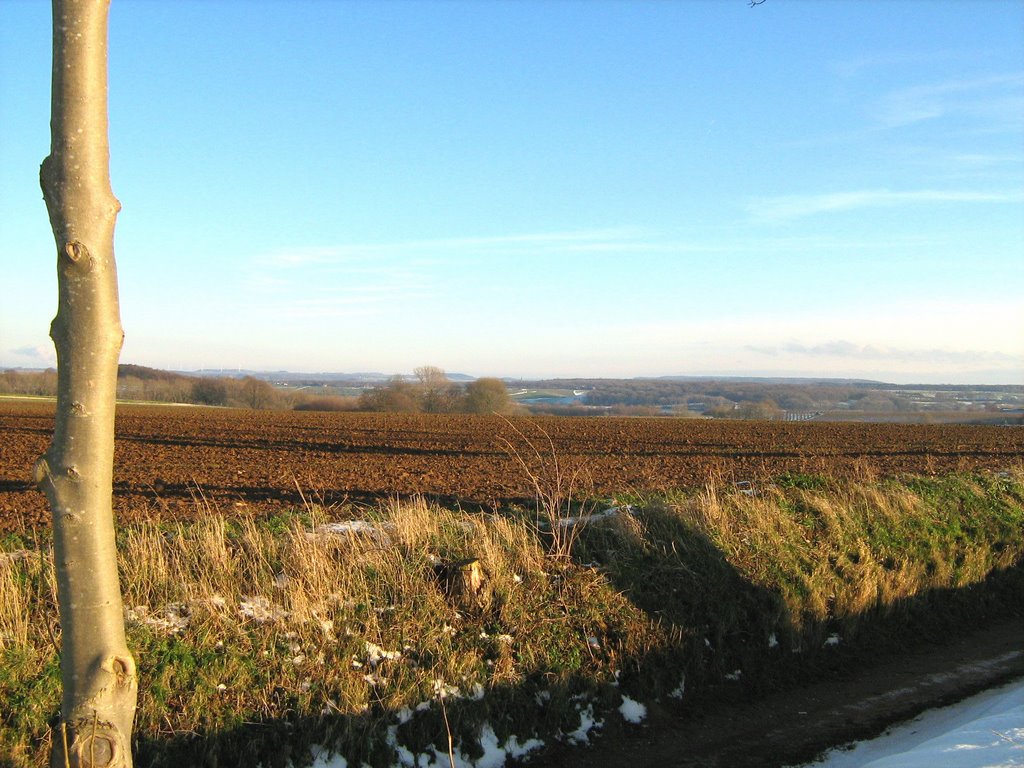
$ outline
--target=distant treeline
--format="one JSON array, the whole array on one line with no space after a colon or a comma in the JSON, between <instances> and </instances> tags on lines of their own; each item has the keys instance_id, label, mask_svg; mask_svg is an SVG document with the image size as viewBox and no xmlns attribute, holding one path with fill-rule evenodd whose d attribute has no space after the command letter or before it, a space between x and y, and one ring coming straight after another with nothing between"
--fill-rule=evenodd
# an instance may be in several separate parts
<instances>
[{"instance_id":1,"label":"distant treeline","mask_svg":"<svg viewBox=\"0 0 1024 768\"><path fill-rule=\"evenodd\" d=\"M859 381L790 381L691 379L556 379L515 383L523 388L585 391L578 405L547 407L550 412L576 411L585 414L587 408L621 409L630 407L659 409L663 413L685 415L689 412L718 417L759 418L779 418L789 414L847 411L870 413L893 413L914 412L931 408L952 411L1024 406L1024 386L1012 385L937 386L925 385L905 387L877 382Z\"/></svg>"},{"instance_id":2,"label":"distant treeline","mask_svg":"<svg viewBox=\"0 0 1024 768\"><path fill-rule=\"evenodd\" d=\"M709 407L770 400L779 408L786 410L798 410L809 409L822 404L833 404L870 395L869 385L853 384L770 383L739 381L704 380L626 379L559 379L527 383L530 387L587 390L585 402L590 405L608 406L619 405L654 406L671 406L699 401Z\"/></svg>"},{"instance_id":3,"label":"distant treeline","mask_svg":"<svg viewBox=\"0 0 1024 768\"><path fill-rule=\"evenodd\" d=\"M122 400L173 403L185 403L265 409L294 407L292 400L269 383L251 376L238 378L191 376L130 364L118 365L117 397ZM57 389L57 372L51 368L43 371L29 371L7 370L0 372L0 393L33 396L55 396Z\"/></svg>"},{"instance_id":4,"label":"distant treeline","mask_svg":"<svg viewBox=\"0 0 1024 768\"><path fill-rule=\"evenodd\" d=\"M301 386L296 380L273 382L252 376L221 376L187 375L130 364L119 365L117 395L120 400L195 404L260 409L287 409L333 411L352 410L437 413L507 413L515 410L571 416L615 415L628 416L702 416L757 419L814 418L827 413L843 419L846 414L875 414L884 420L903 419L908 413L985 411L1012 421L1024 418L1024 385L935 386L931 385L900 386L878 382L681 379L563 379L514 382L515 389L576 391L578 396L567 403L539 402L528 406L515 404L502 380L487 377L466 383L450 381L444 371L432 366L418 367L412 377L395 376L386 381L348 382L343 392L313 381ZM55 396L58 377L54 369L42 371L0 370L0 393L33 396Z\"/></svg>"},{"instance_id":5,"label":"distant treeline","mask_svg":"<svg viewBox=\"0 0 1024 768\"><path fill-rule=\"evenodd\" d=\"M426 366L417 369L415 381L397 375L386 383L366 388L360 396L340 396L313 394L287 387L279 387L253 376L230 377L190 376L132 364L123 364L118 367L117 397L121 400L149 402L178 403L258 409L337 411L357 410L395 412L474 413L506 413L514 408L504 383L496 378L483 378L464 384L450 382L442 369ZM52 368L42 371L3 370L0 374L0 393L27 396L56 396L58 375Z\"/></svg>"}]
</instances>

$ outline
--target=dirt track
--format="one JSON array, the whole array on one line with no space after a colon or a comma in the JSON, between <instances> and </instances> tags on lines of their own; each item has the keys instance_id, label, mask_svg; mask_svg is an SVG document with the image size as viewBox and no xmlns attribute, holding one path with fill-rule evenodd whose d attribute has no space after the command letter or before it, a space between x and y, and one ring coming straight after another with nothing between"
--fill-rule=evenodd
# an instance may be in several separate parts
<instances>
[{"instance_id":1,"label":"dirt track","mask_svg":"<svg viewBox=\"0 0 1024 768\"><path fill-rule=\"evenodd\" d=\"M618 768L624 765L640 768L770 768L808 761L825 749L878 735L888 726L935 707L947 705L1004 682L1024 676L1024 621L1017 617L948 641L919 647L840 679L830 680L742 702L731 701L681 716L653 706L643 726L622 726L612 722L588 749L558 749L537 764L538 768Z\"/></svg>"},{"instance_id":2,"label":"dirt track","mask_svg":"<svg viewBox=\"0 0 1024 768\"><path fill-rule=\"evenodd\" d=\"M607 493L628 489L657 490L702 485L713 473L728 481L755 480L788 472L820 472L838 475L867 471L890 475L984 468L1000 470L1019 462L1024 454L1024 429L985 426L756 422L659 419L571 418L504 419L467 416L243 411L222 409L129 406L119 408L115 465L115 508L122 521L140 515L192 516L202 509L194 500L200 496L225 511L237 505L260 508L301 503L298 490L327 502L419 494L465 504L491 505L532 496L526 473L509 450L511 442L536 472L550 472L554 453L566 474L581 470L582 488ZM47 446L52 430L52 404L0 400L0 531L42 524L47 518L45 500L30 484L31 466ZM511 424L531 439L544 458L538 462Z\"/></svg>"}]
</instances>

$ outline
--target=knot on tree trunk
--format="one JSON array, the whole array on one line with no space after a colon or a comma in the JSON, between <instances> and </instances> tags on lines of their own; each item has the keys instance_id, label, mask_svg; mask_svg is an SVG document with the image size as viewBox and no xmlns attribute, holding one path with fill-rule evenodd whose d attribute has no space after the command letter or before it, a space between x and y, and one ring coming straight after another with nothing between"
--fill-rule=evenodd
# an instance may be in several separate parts
<instances>
[{"instance_id":1,"label":"knot on tree trunk","mask_svg":"<svg viewBox=\"0 0 1024 768\"><path fill-rule=\"evenodd\" d=\"M82 268L88 268L91 261L91 257L88 248L82 243L78 241L71 241L64 244L62 253L71 264L80 266Z\"/></svg>"},{"instance_id":2,"label":"knot on tree trunk","mask_svg":"<svg viewBox=\"0 0 1024 768\"><path fill-rule=\"evenodd\" d=\"M51 768L120 768L130 765L130 754L126 740L113 723L104 722L95 719L79 719L75 724L61 723L61 732L52 755Z\"/></svg>"}]
</instances>

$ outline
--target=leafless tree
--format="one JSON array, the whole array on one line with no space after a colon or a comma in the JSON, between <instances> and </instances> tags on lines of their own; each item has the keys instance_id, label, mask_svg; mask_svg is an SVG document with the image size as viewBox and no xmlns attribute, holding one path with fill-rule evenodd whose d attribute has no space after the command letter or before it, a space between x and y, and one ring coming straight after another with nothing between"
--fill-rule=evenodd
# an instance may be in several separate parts
<instances>
[{"instance_id":1,"label":"leafless tree","mask_svg":"<svg viewBox=\"0 0 1024 768\"><path fill-rule=\"evenodd\" d=\"M121 206L110 189L107 114L107 45L109 0L52 0L53 41L50 152L41 165L40 180L57 249L58 307L50 332L58 357L58 391L53 441L35 467L35 479L48 498L52 510L61 640L62 698L60 724L52 742L51 765L99 768L122 768L132 764L130 744L137 696L136 664L126 644L116 553L112 508L114 423L117 365L122 339L113 245L115 218Z\"/></svg>"}]
</instances>

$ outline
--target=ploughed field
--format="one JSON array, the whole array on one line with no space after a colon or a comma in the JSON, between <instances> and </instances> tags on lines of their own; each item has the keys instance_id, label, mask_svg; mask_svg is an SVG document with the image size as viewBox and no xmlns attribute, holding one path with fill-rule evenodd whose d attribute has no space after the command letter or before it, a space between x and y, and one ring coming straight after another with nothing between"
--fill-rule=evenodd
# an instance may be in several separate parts
<instances>
[{"instance_id":1,"label":"ploughed field","mask_svg":"<svg viewBox=\"0 0 1024 768\"><path fill-rule=\"evenodd\" d=\"M699 487L711 477L727 482L758 481L793 472L839 475L870 472L884 476L980 469L1003 470L1024 458L1024 429L987 426L725 421L615 418L504 418L487 416L247 411L209 408L130 405L118 408L114 498L115 509L122 522L141 516L192 517L212 508L261 510L310 502L329 504L419 494L448 503L489 506L534 498L527 469L548 483L556 469L586 495ZM0 403L0 531L20 530L48 522L47 503L31 482L32 466L49 442L53 424L53 404L3 399Z\"/></svg>"}]
</instances>

